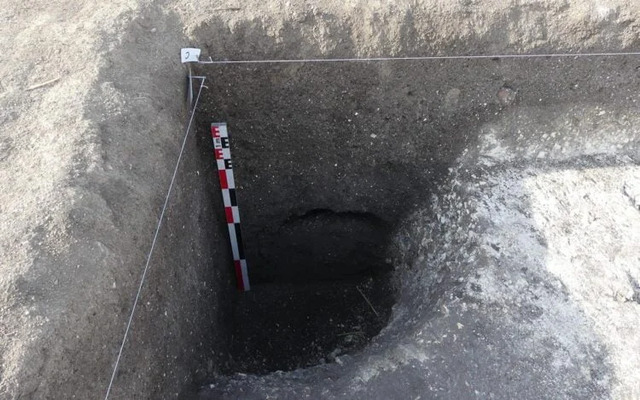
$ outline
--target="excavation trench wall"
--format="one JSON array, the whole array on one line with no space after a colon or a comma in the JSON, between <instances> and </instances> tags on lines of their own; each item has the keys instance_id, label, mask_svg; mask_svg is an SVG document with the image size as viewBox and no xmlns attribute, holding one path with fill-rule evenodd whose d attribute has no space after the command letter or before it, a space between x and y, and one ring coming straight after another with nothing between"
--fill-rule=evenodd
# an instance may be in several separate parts
<instances>
[{"instance_id":1,"label":"excavation trench wall","mask_svg":"<svg viewBox=\"0 0 640 400\"><path fill-rule=\"evenodd\" d=\"M591 398L634 395L634 360L621 362L621 349L637 348L603 329L592 295L546 268L559 237L540 215L566 220L565 234L572 231L570 213L550 216L537 206L546 199L562 198L564 180L625 195L623 204L636 201L638 66L638 58L483 60L376 63L194 66L194 72L207 78L116 379L111 398L386 398L490 398ZM87 7L77 13L86 24L74 27L88 49L79 73L66 47L47 55L50 65L63 65L71 78L42 95L15 89L29 77L26 69L8 73L2 99L8 105L5 124L9 139L3 139L3 175L15 188L3 201L1 216L11 223L11 233L3 232L3 288L2 329L11 339L2 342L1 394L16 398L97 398L105 391L189 117L186 101L186 68L178 63L179 48L191 45L216 59L296 58L621 50L638 49L638 7L621 1L597 8L588 2L539 1L481 5L471 2L368 4L245 3L164 1L113 5L113 9ZM251 277L256 289L247 295L235 290L209 132L210 122L228 122ZM307 323L304 312L326 303L325 318L340 310L343 326ZM286 322L289 309L295 317L296 343L287 348L291 330L261 329L264 324ZM619 270L621 293L639 279L634 269ZM618 243L624 261L635 255L624 246L634 240L632 228ZM607 310L620 313L621 332L634 323L632 314L612 306ZM30 132L43 132L40 142L20 142ZM236 328L259 315L254 332ZM309 343L323 339L321 350L309 351ZM64 8L46 11L64 21ZM635 224L634 215L610 209ZM59 164L50 156L52 146L59 150ZM41 219L36 204L50 211ZM281 304L305 304L294 311ZM376 317L365 298L382 314ZM58 33L71 28L61 21ZM273 338L262 345L264 331ZM345 336L357 345L344 346Z\"/></svg>"}]
</instances>

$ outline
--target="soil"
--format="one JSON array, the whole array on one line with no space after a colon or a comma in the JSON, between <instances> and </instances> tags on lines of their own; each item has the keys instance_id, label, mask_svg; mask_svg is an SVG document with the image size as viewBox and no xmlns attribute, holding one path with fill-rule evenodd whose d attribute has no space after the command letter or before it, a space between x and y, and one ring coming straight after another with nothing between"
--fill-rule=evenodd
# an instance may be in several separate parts
<instances>
[{"instance_id":1,"label":"soil","mask_svg":"<svg viewBox=\"0 0 640 400\"><path fill-rule=\"evenodd\" d=\"M302 284L277 284L259 285L238 302L235 309L231 345L232 362L225 374L241 372L261 375L275 371L287 371L335 361L337 356L363 349L366 345L387 323L393 303L393 292L387 276L377 276L363 279L332 282L322 282Z\"/></svg>"},{"instance_id":2,"label":"soil","mask_svg":"<svg viewBox=\"0 0 640 400\"><path fill-rule=\"evenodd\" d=\"M375 63L199 66L192 71L208 77L185 151L110 399L218 398L428 399L636 398L640 396L640 260L637 245L640 239L640 121L638 115L640 57L622 57L462 60ZM10 399L81 399L104 398L189 116L185 67L179 63L179 48L193 46L215 59L305 58L571 52L640 51L640 5L626 1L423 1L367 2L123 0L109 2L4 0L0 16L0 397ZM228 122L254 291L247 294L236 292L208 128L215 121Z\"/></svg>"}]
</instances>

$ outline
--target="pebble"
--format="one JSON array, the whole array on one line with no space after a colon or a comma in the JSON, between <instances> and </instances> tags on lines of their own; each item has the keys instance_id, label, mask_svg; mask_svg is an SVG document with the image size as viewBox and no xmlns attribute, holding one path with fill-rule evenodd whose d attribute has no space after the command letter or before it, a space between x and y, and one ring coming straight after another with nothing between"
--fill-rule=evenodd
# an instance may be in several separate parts
<instances>
[{"instance_id":1,"label":"pebble","mask_svg":"<svg viewBox=\"0 0 640 400\"><path fill-rule=\"evenodd\" d=\"M507 87L503 87L498 91L497 96L501 105L505 106L509 106L515 103L517 98L517 91Z\"/></svg>"},{"instance_id":2,"label":"pebble","mask_svg":"<svg viewBox=\"0 0 640 400\"><path fill-rule=\"evenodd\" d=\"M459 105L461 94L461 90L457 88L452 88L454 89L449 90L445 96L444 103L445 109L448 111L455 111Z\"/></svg>"}]
</instances>

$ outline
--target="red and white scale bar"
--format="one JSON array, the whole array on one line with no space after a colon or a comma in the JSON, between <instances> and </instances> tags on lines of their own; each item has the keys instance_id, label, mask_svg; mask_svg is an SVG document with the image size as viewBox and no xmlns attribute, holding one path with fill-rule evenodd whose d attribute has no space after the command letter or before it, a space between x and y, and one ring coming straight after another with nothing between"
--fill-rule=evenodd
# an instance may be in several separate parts
<instances>
[{"instance_id":1,"label":"red and white scale bar","mask_svg":"<svg viewBox=\"0 0 640 400\"><path fill-rule=\"evenodd\" d=\"M226 220L228 228L237 282L238 288L244 291L248 291L250 287L248 275L247 263L245 258L240 226L240 217L236 195L236 190L232 166L228 132L226 123L212 123L211 128L211 134L213 139L214 149L225 210Z\"/></svg>"}]
</instances>

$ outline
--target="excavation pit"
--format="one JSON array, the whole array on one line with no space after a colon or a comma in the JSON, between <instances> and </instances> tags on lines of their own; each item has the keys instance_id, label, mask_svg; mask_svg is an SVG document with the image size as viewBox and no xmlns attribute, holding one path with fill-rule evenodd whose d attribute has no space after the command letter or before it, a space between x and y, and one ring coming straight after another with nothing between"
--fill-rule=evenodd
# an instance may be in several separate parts
<instances>
[{"instance_id":1,"label":"excavation pit","mask_svg":"<svg viewBox=\"0 0 640 400\"><path fill-rule=\"evenodd\" d=\"M197 111L199 145L209 151L203 168L211 179L213 193L217 188L210 139L206 136L211 122L227 122L246 255L252 288L251 292L237 295L229 313L230 335L230 357L222 371L262 374L278 370L286 371L331 362L338 356L359 351L386 325L395 301L398 283L393 270L393 258L397 253L394 237L401 221L425 202L466 140L464 134L454 140L445 139L446 132L455 124L457 132L468 123L448 114L443 123L433 125L414 115L426 106L426 98L410 93L417 89L405 85L390 92L395 83L377 66L360 64L316 67L218 68L202 98ZM400 100L392 111L381 100L390 95ZM222 213L221 197L216 193L212 211ZM407 136L410 132L423 132L416 140ZM211 68L199 67L198 74L205 75ZM217 241L216 246L228 247L227 241Z\"/></svg>"},{"instance_id":2,"label":"excavation pit","mask_svg":"<svg viewBox=\"0 0 640 400\"><path fill-rule=\"evenodd\" d=\"M462 158L493 149L486 133L501 126L504 133L498 140L512 147L512 162L528 158L546 128L530 131L524 139L515 134L521 126L543 126L546 109L574 104L589 108L589 93L615 93L615 87L606 87L594 72L607 69L612 60L599 60L596 65L585 65L572 60L512 60L490 59L417 62L395 61L372 63L305 65L231 65L197 66L196 73L210 77L197 111L199 145L206 161L215 200L211 212L222 214L208 132L210 122L227 122L252 291L236 295L228 312L229 358L219 372L229 375L238 372L261 375L276 371L288 371L333 363L346 354L356 356L370 347L387 325L397 301L408 307L407 289L415 279L406 268L430 255L435 261L445 249L437 246L452 236L445 223L425 242L412 227L417 212L422 220L439 219L434 198L452 181L452 170ZM452 264L431 261L424 265L421 294L427 308L439 304L455 279L465 280L462 259ZM216 246L228 247L222 223L219 238ZM570 90L578 84L583 91ZM553 79L544 79L553 70ZM563 119L561 110L554 118ZM456 75L455 86L449 81Z\"/></svg>"},{"instance_id":3,"label":"excavation pit","mask_svg":"<svg viewBox=\"0 0 640 400\"><path fill-rule=\"evenodd\" d=\"M326 398L326 391L336 398L395 398L399 392L413 398L424 395L426 385L436 387L461 371L488 386L505 376L503 359L529 366L520 342L494 352L504 341L501 331L484 315L470 317L451 308L468 304L485 289L476 282L466 290L467 281L485 276L476 270L490 263L493 252L506 252L510 245L491 243L489 254L471 255L484 247L469 243L489 236L490 221L481 226L473 218L475 200L504 169L539 165L543 171L603 163L583 157L632 153L634 118L628 107L635 101L636 86L629 84L637 74L635 62L612 57L589 60L565 58L447 60L321 63L194 65L191 72L206 79L157 249L157 263L146 284L145 300L138 312L116 383L121 393L151 393L149 397L164 397L170 380L191 399L198 393L205 399L283 397ZM224 122L228 126L242 230L252 289L248 294L235 291L233 266L210 133L212 122ZM194 30L192 46L203 48L203 54L233 59L279 58L282 54L264 27L249 25L229 33L204 25ZM176 159L176 143L158 136L158 150L167 164ZM287 43L286 57L329 56ZM544 357L522 372L537 382L547 382L534 371L548 371ZM466 398L464 382L452 382L452 398ZM562 379L545 387L550 397L563 389ZM247 53L246 43L260 43L267 53ZM396 54L430 54L427 48L415 47ZM347 57L360 52L348 47L330 54ZM139 379L144 370L161 371L151 380ZM528 278L533 283L553 280L542 273ZM526 316L540 316L535 304L528 304ZM526 202L513 208L529 213ZM491 342L474 342L480 333ZM118 126L119 119L104 126Z\"/></svg>"}]
</instances>

